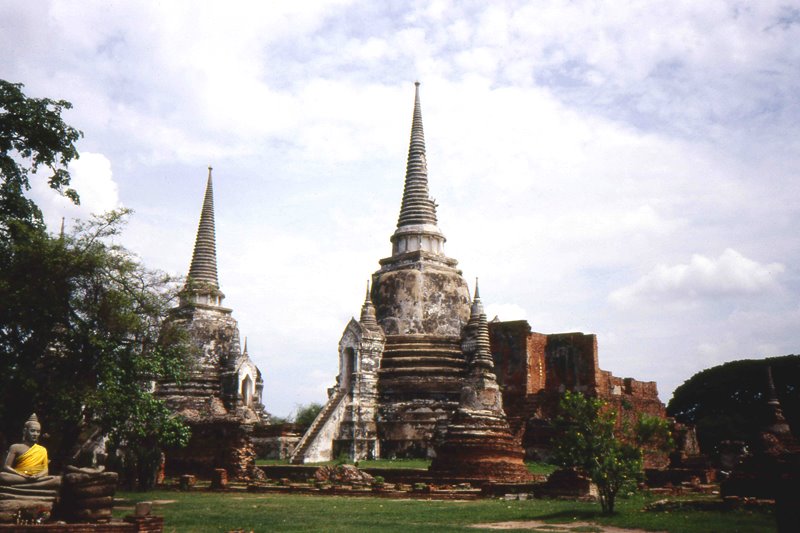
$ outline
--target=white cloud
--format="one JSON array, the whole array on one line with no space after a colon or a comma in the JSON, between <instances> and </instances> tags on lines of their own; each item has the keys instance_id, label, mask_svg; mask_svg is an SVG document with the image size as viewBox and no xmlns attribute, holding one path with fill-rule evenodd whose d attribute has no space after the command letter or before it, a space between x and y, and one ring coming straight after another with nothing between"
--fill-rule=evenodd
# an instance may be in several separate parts
<instances>
[{"instance_id":1,"label":"white cloud","mask_svg":"<svg viewBox=\"0 0 800 533\"><path fill-rule=\"evenodd\" d=\"M699 254L694 254L688 264L668 265L659 265L632 284L612 292L610 296L611 302L620 305L628 305L639 302L648 301L668 302L672 301L689 302L723 297L751 295L778 288L778 277L786 268L780 263L762 264L746 257L732 249L726 249L716 260Z\"/></svg>"},{"instance_id":2,"label":"white cloud","mask_svg":"<svg viewBox=\"0 0 800 533\"><path fill-rule=\"evenodd\" d=\"M83 152L79 158L70 164L70 169L72 176L72 187L76 189L80 196L81 206L90 213L100 213L119 207L118 187L113 178L111 163L107 157L100 153Z\"/></svg>"},{"instance_id":3,"label":"white cloud","mask_svg":"<svg viewBox=\"0 0 800 533\"><path fill-rule=\"evenodd\" d=\"M525 320L528 320L528 312L522 307L515 303L490 303L485 306L485 313L489 321L493 320L495 316L502 321Z\"/></svg>"},{"instance_id":4,"label":"white cloud","mask_svg":"<svg viewBox=\"0 0 800 533\"><path fill-rule=\"evenodd\" d=\"M151 266L183 273L189 262L208 162L215 167L220 273L223 288L267 380L268 410L284 415L295 404L319 399L320 383L335 374L335 346L345 322L359 311L365 280L386 254L399 206L415 79L420 79L432 195L440 202L440 225L468 281L480 275L486 306L504 319L527 317L536 331L580 330L600 333L601 365L618 374L658 380L663 394L706 362L769 350L798 351L798 330L784 318L796 316L800 279L796 232L800 186L799 26L778 0L746 4L721 0L611 3L555 0L476 3L446 1L394 3L359 1L111 4L107 3L0 1L0 69L9 80L25 82L27 94L72 100L67 121L86 132L78 149L111 161L84 171L96 180L80 186L86 212L115 205L109 184L119 183L119 199L137 212L123 238ZM66 205L48 200L41 205L58 220ZM717 258L691 255L692 251L738 250ZM781 258L774 273L770 265L747 258ZM713 355L713 344L732 339Z\"/></svg>"},{"instance_id":5,"label":"white cloud","mask_svg":"<svg viewBox=\"0 0 800 533\"><path fill-rule=\"evenodd\" d=\"M31 195L41 208L48 227L53 231L59 227L62 217L68 219L86 218L94 214L100 214L121 206L117 184L114 180L110 160L104 155L99 153L83 152L78 160L73 160L69 166L71 177L70 187L76 190L80 198L80 205L73 204L70 200L49 188L43 179L32 179L32 186Z\"/></svg>"}]
</instances>

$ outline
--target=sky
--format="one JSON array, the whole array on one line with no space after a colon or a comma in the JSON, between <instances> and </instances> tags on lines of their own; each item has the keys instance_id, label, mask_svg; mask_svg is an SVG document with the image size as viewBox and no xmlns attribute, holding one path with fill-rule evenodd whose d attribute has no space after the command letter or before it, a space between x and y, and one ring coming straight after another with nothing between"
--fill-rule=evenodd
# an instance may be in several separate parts
<instances>
[{"instance_id":1,"label":"sky","mask_svg":"<svg viewBox=\"0 0 800 533\"><path fill-rule=\"evenodd\" d=\"M23 83L28 96L66 99L75 105L64 117L85 134L77 145L82 156L69 167L83 204L76 208L35 181L31 192L55 232L63 215L69 220L123 206L135 210L120 241L152 268L182 275L188 271L209 165L213 165L219 280L265 383L263 400L268 412L285 417L302 404L324 401L337 372L337 343L350 317L359 315L367 280L389 253L401 201L416 79L420 83L431 196L435 198L448 256L456 259L471 287L477 275L489 318L529 320L533 330L544 333L579 331L598 334L600 367L619 376L657 382L662 401L697 371L731 360L800 352L800 3L750 1L371 1L343 0L246 2L0 1L0 79Z\"/></svg>"}]
</instances>

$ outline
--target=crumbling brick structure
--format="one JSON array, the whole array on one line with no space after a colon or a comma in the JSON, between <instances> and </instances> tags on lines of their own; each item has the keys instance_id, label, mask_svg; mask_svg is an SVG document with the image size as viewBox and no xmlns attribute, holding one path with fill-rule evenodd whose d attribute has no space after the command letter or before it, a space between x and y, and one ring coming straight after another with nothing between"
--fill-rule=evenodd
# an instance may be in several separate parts
<instances>
[{"instance_id":1,"label":"crumbling brick structure","mask_svg":"<svg viewBox=\"0 0 800 533\"><path fill-rule=\"evenodd\" d=\"M666 419L665 406L659 399L655 382L643 382L630 378L620 378L599 368L597 336L593 334L574 333L546 334L533 332L527 321L493 322L489 324L492 349L498 381L503 388L503 401L512 429L521 437L528 459L546 459L550 456L553 431L550 421L557 415L558 403L564 391L580 392L593 397L598 397L609 403L620 415L619 422L635 423L637 417L642 413ZM667 456L659 453L646 455L647 467L667 466Z\"/></svg>"}]
</instances>

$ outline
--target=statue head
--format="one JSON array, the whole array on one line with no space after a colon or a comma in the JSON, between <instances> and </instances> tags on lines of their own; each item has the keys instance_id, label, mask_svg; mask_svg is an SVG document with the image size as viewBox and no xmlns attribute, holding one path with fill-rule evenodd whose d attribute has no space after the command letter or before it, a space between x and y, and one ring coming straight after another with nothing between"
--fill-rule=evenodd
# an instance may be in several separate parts
<instances>
[{"instance_id":1,"label":"statue head","mask_svg":"<svg viewBox=\"0 0 800 533\"><path fill-rule=\"evenodd\" d=\"M37 443L41 432L41 427L35 412L29 418L24 425L23 432L23 443L31 445Z\"/></svg>"}]
</instances>

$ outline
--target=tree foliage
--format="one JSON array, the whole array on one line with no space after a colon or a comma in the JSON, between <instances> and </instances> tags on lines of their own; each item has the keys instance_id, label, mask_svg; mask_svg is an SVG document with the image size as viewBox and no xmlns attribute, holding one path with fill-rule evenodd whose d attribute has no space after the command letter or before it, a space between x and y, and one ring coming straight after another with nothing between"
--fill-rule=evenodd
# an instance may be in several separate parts
<instances>
[{"instance_id":1,"label":"tree foliage","mask_svg":"<svg viewBox=\"0 0 800 533\"><path fill-rule=\"evenodd\" d=\"M61 113L72 106L64 100L27 98L22 92L22 85L0 80L0 441L16 440L26 418L35 411L42 421L54 468L63 464L84 428L91 426L110 436L117 445L124 443L145 469L152 469L153 459L163 445L180 445L188 441L188 428L174 418L150 390L150 381L161 378L179 379L189 345L182 331L164 326L163 319L178 287L171 278L145 268L134 255L112 242L121 230L126 211L115 211L78 224L72 234L53 237L47 233L39 207L26 196L32 175L47 169L49 186L78 203L78 194L69 187L68 163L79 156L74 143L83 135L62 120Z\"/></svg>"},{"instance_id":2,"label":"tree foliage","mask_svg":"<svg viewBox=\"0 0 800 533\"><path fill-rule=\"evenodd\" d=\"M20 226L43 229L42 214L37 205L25 196L30 187L30 175L46 167L49 174L46 178L50 187L62 193L76 203L80 200L75 190L68 188L70 177L67 166L70 161L79 158L75 143L83 134L64 122L61 116L62 111L72 107L68 101L45 98L27 98L22 91L23 85L0 80L0 235L20 230Z\"/></svg>"},{"instance_id":3,"label":"tree foliage","mask_svg":"<svg viewBox=\"0 0 800 533\"><path fill-rule=\"evenodd\" d=\"M617 413L602 400L567 391L560 401L559 410L555 423L559 431L554 443L556 460L563 466L574 467L586 473L598 487L601 506L604 513L613 513L617 494L624 487L629 486L635 489L635 482L641 477L643 464L642 449L636 444L649 442L651 436L645 435L638 437L630 432L628 428L622 428L630 433L624 438L617 438L615 431Z\"/></svg>"},{"instance_id":4,"label":"tree foliage","mask_svg":"<svg viewBox=\"0 0 800 533\"><path fill-rule=\"evenodd\" d=\"M118 233L125 211L110 213L78 226L74 234L56 238L43 234L29 234L27 239L12 243L12 254L0 258L0 300L6 304L0 308L0 415L5 435L15 435L31 412L36 411L50 435L56 461L62 460L74 444L82 427L92 423L117 440L145 444L179 444L185 440L184 432L151 395L149 381L162 376L179 377L187 347L181 331L163 329L163 318L175 291L175 285L169 277L146 269L124 248L106 242Z\"/></svg>"},{"instance_id":5,"label":"tree foliage","mask_svg":"<svg viewBox=\"0 0 800 533\"><path fill-rule=\"evenodd\" d=\"M800 427L800 355L788 355L758 360L742 360L730 362L701 371L693 376L676 389L667 407L668 414L683 423L695 425L701 449L706 453L715 453L722 440L739 440L754 444L763 425L767 412L766 399L767 389L766 366L771 366L777 394L788 422L795 431Z\"/></svg>"},{"instance_id":6,"label":"tree foliage","mask_svg":"<svg viewBox=\"0 0 800 533\"><path fill-rule=\"evenodd\" d=\"M322 405L316 402L312 402L308 404L298 406L294 418L294 422L302 432L307 430L311 425L323 407Z\"/></svg>"}]
</instances>

